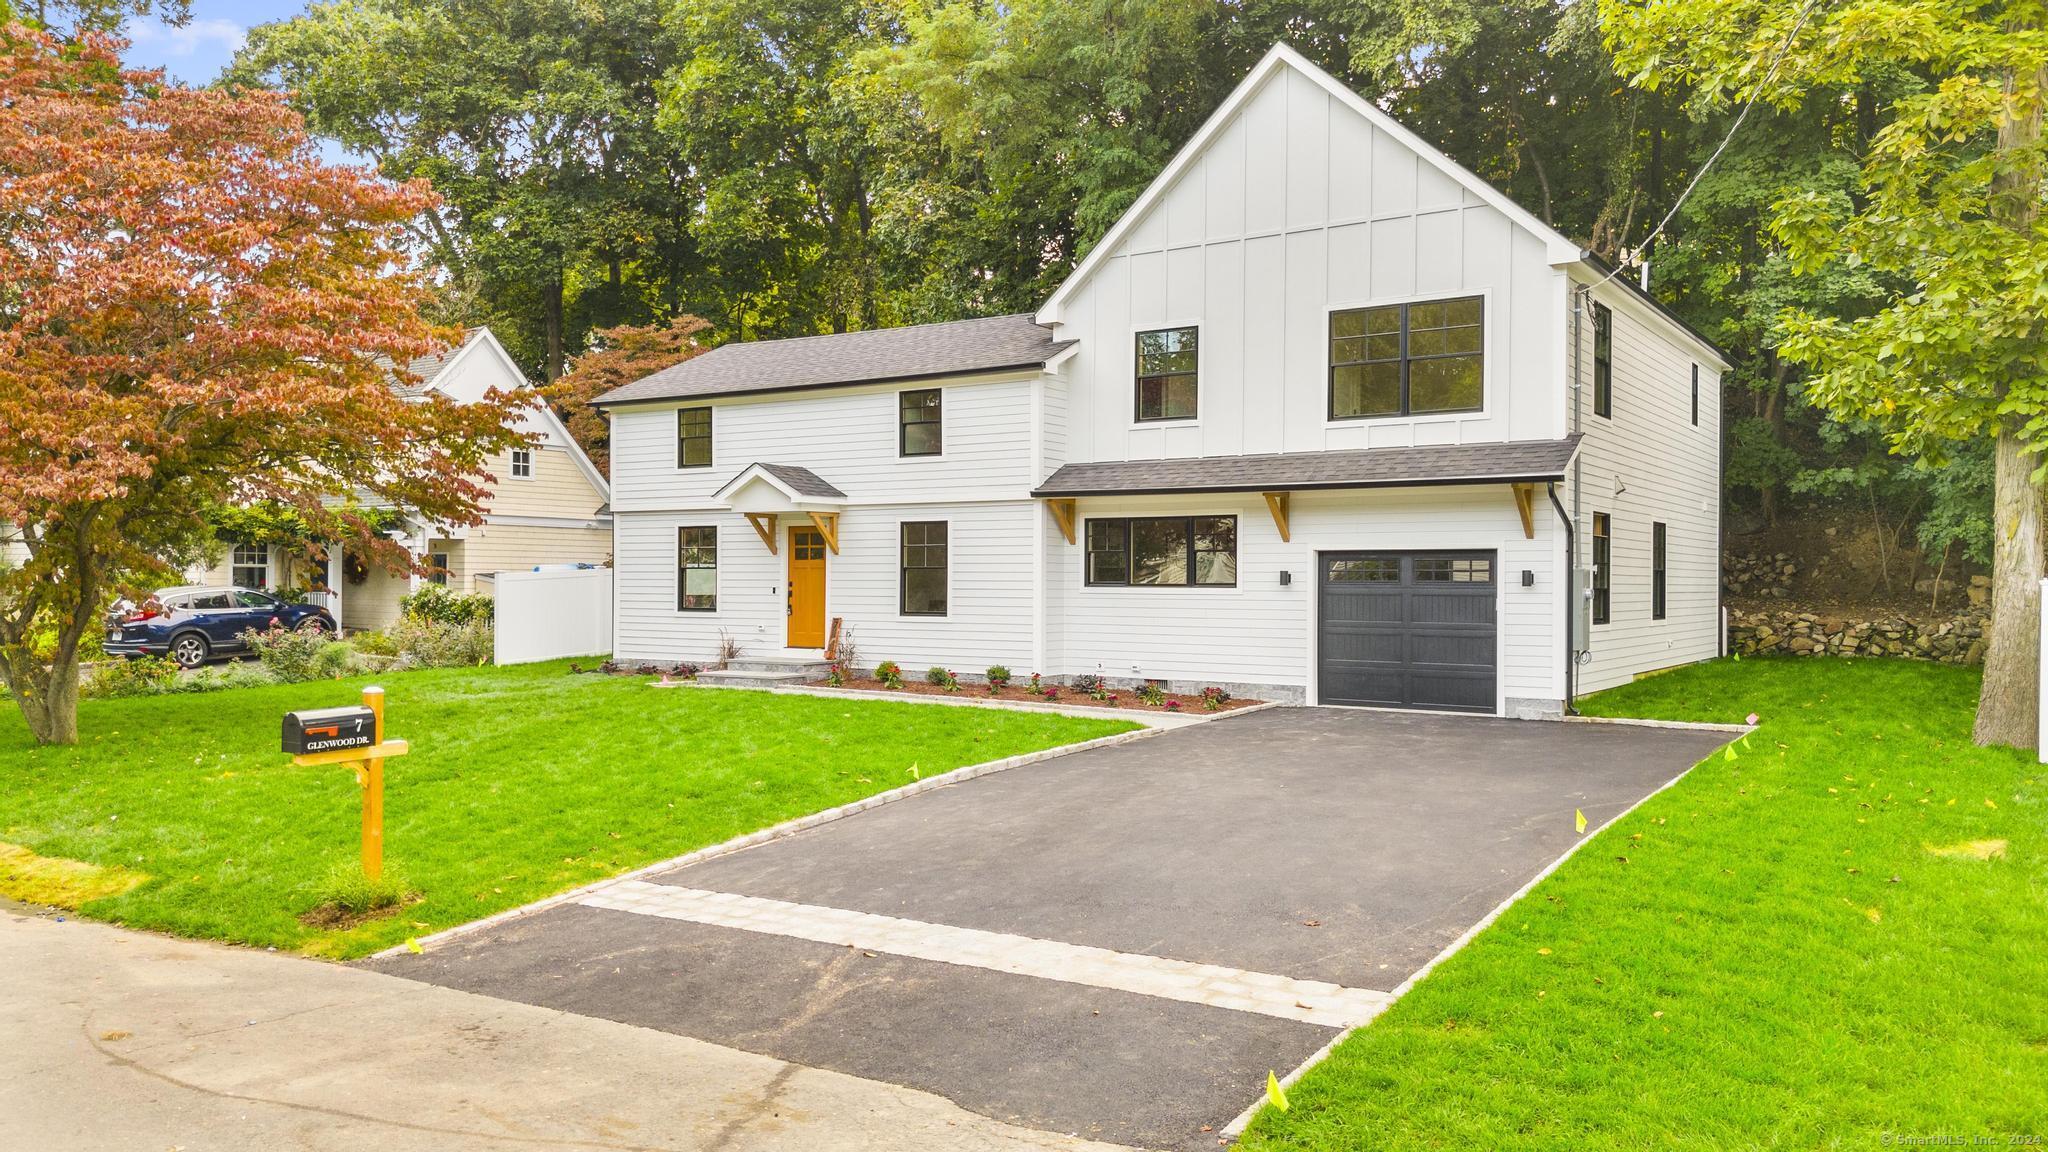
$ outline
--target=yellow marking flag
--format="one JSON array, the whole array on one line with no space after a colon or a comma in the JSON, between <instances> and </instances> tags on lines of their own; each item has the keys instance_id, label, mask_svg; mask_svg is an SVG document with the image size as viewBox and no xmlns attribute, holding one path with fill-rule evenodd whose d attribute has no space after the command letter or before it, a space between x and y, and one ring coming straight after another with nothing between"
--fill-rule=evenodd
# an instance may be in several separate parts
<instances>
[{"instance_id":1,"label":"yellow marking flag","mask_svg":"<svg viewBox=\"0 0 2048 1152\"><path fill-rule=\"evenodd\" d=\"M1575 809L1575 829L1578 834L1584 834L1587 827L1587 820L1582 810Z\"/></svg>"},{"instance_id":2,"label":"yellow marking flag","mask_svg":"<svg viewBox=\"0 0 2048 1152\"><path fill-rule=\"evenodd\" d=\"M1274 1107L1283 1112L1288 1111L1290 1106L1286 1095L1273 1071L1269 1070L1266 1092L1268 1100Z\"/></svg>"}]
</instances>

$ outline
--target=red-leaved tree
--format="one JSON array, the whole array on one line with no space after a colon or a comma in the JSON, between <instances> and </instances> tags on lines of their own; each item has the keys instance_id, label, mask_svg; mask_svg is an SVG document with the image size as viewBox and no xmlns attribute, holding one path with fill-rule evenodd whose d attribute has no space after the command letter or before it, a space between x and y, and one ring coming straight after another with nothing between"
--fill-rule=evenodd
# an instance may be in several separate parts
<instances>
[{"instance_id":1,"label":"red-leaved tree","mask_svg":"<svg viewBox=\"0 0 2048 1152\"><path fill-rule=\"evenodd\" d=\"M315 534L401 564L404 555L347 508L367 501L454 525L477 522L486 458L517 440L507 420L521 400L495 395L476 405L399 398L387 369L444 346L458 335L420 318L428 287L404 251L405 227L433 202L426 186L389 184L363 169L322 163L296 115L276 93L192 90L119 65L120 41L90 33L69 44L17 23L0 28L0 519L26 544L27 558L0 568L0 673L38 742L75 743L79 648L114 594L162 578L206 531L200 511L212 505L270 499L295 507Z\"/></svg>"},{"instance_id":2,"label":"red-leaved tree","mask_svg":"<svg viewBox=\"0 0 2048 1152\"><path fill-rule=\"evenodd\" d=\"M567 429L599 469L609 475L609 419L590 403L597 397L709 350L709 345L701 338L711 325L695 315L678 314L665 325L623 325L590 333L591 348L573 359L566 373L543 391L562 415Z\"/></svg>"}]
</instances>

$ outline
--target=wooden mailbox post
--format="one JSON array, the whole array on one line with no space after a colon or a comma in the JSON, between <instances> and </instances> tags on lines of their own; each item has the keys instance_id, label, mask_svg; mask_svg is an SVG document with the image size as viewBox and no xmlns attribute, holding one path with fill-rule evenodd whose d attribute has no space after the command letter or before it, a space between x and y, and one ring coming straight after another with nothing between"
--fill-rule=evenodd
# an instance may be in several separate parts
<instances>
[{"instance_id":1,"label":"wooden mailbox post","mask_svg":"<svg viewBox=\"0 0 2048 1152\"><path fill-rule=\"evenodd\" d=\"M295 724L301 745L320 743L341 744L348 742L342 731L350 721L360 723L359 716L330 721L315 713L293 713L286 717L286 751L293 753L293 764L304 766L347 764L355 769L358 784L362 790L361 861L364 874L372 880L381 876L383 848L383 761L409 752L407 741L384 738L384 690L373 686L363 689L363 706L370 714L372 731L368 742L309 751L293 750ZM308 741L307 736L325 736L329 739ZM357 712L352 708L332 712Z\"/></svg>"}]
</instances>

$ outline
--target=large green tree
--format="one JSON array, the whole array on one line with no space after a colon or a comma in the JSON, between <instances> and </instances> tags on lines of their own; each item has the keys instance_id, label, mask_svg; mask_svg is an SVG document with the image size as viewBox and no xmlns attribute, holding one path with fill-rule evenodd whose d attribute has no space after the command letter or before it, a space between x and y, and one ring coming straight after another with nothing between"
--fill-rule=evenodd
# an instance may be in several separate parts
<instances>
[{"instance_id":1,"label":"large green tree","mask_svg":"<svg viewBox=\"0 0 2048 1152\"><path fill-rule=\"evenodd\" d=\"M1869 137L1858 186L1848 195L1816 190L1788 198L1774 207L1773 228L1801 273L1864 265L1901 282L1872 313L1848 319L1796 309L1786 317L1783 353L1814 368L1808 392L1831 411L1875 422L1901 453L1938 453L1953 442L1990 441L1995 459L1992 621L1976 731L1978 742L2033 747L2038 737L2039 584L2044 566L2039 452L2048 445L2048 231L2040 220L2044 168L2043 115L2048 96L2048 32L2039 0L1861 0L1793 6L1769 0L1603 0L1603 14L1619 64L1639 87L1684 82L1705 100L1757 100L1786 110L1816 103L1849 104L1872 79L1908 73L1919 82L1875 111L1884 121Z\"/></svg>"}]
</instances>

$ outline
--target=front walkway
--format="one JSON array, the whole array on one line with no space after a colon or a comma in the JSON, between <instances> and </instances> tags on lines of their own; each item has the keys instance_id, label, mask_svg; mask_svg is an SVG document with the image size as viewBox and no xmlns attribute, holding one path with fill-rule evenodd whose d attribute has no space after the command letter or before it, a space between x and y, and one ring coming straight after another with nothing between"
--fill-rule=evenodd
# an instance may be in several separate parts
<instances>
[{"instance_id":1,"label":"front walkway","mask_svg":"<svg viewBox=\"0 0 2048 1152\"><path fill-rule=\"evenodd\" d=\"M145 1149L309 1149L321 1152L499 1152L571 1149L721 1152L890 1148L944 1152L1103 1152L1105 1146L1012 1127L967 1112L934 1095L725 1048L686 1037L464 993L315 961L134 933L0 904L0 967L8 984L0 1000L0 1145L85 1152Z\"/></svg>"}]
</instances>

